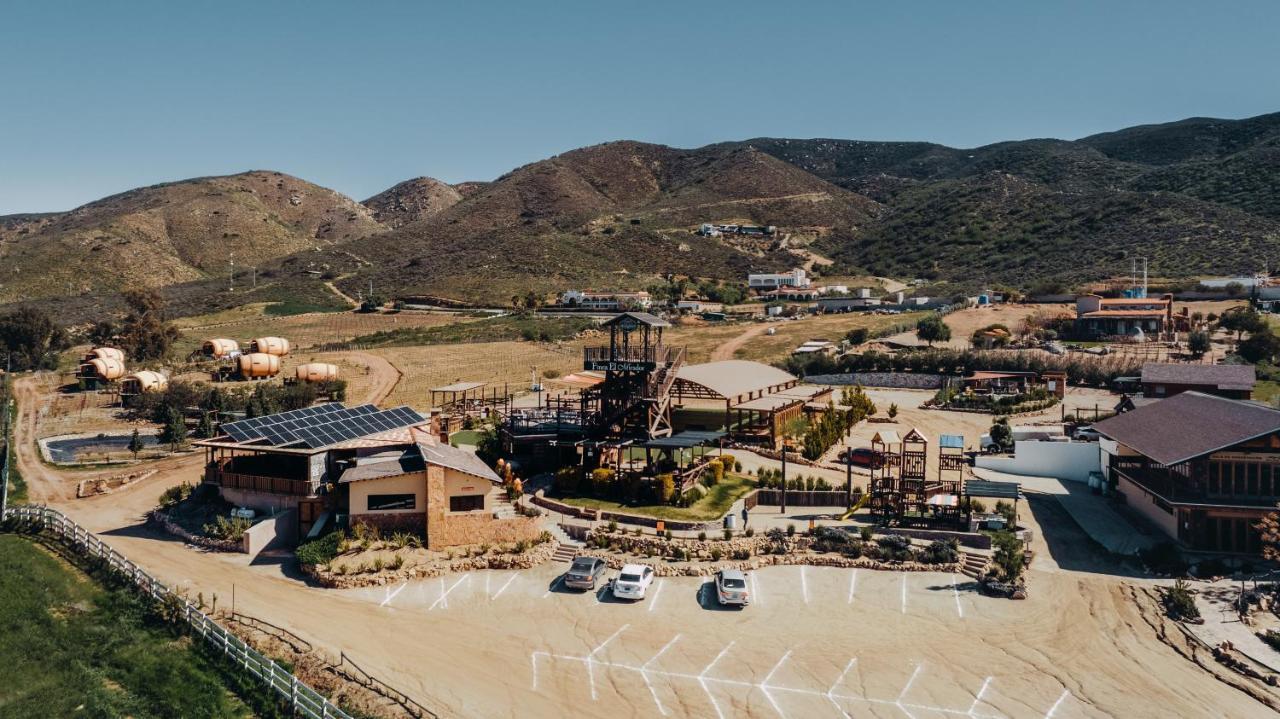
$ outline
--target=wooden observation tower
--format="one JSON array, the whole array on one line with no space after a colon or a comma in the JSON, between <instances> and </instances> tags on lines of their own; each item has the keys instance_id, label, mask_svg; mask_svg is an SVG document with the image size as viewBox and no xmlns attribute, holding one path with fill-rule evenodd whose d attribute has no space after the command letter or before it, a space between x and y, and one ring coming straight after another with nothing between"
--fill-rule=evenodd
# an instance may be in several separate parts
<instances>
[{"instance_id":1,"label":"wooden observation tower","mask_svg":"<svg viewBox=\"0 0 1280 719\"><path fill-rule=\"evenodd\" d=\"M584 405L592 408L589 434L595 439L650 439L672 435L670 391L684 360L684 349L667 347L662 341L663 330L671 325L665 320L644 312L625 312L602 324L609 334L608 345L584 348L584 370L605 372L605 381L584 393Z\"/></svg>"}]
</instances>

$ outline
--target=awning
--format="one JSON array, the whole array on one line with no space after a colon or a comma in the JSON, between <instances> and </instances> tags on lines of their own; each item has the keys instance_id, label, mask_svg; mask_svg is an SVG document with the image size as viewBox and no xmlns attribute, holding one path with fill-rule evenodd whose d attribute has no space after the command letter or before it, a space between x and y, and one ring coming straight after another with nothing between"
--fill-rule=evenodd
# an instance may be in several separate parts
<instances>
[{"instance_id":1,"label":"awning","mask_svg":"<svg viewBox=\"0 0 1280 719\"><path fill-rule=\"evenodd\" d=\"M961 435L954 435L944 434L939 437L939 448L958 449L964 449L964 437Z\"/></svg>"},{"instance_id":2,"label":"awning","mask_svg":"<svg viewBox=\"0 0 1280 719\"><path fill-rule=\"evenodd\" d=\"M648 448L679 449L687 449L716 442L725 436L726 432L720 431L685 430L668 437L651 439L639 445Z\"/></svg>"},{"instance_id":3,"label":"awning","mask_svg":"<svg viewBox=\"0 0 1280 719\"><path fill-rule=\"evenodd\" d=\"M1016 500L1020 498L1020 484L1015 482L1001 482L978 480L970 480L964 483L964 495L974 497Z\"/></svg>"},{"instance_id":4,"label":"awning","mask_svg":"<svg viewBox=\"0 0 1280 719\"><path fill-rule=\"evenodd\" d=\"M452 384L431 389L432 392L442 392L446 393L455 392L465 392L486 386L486 382L458 382Z\"/></svg>"},{"instance_id":5,"label":"awning","mask_svg":"<svg viewBox=\"0 0 1280 719\"><path fill-rule=\"evenodd\" d=\"M926 506L949 507L957 507L959 504L959 497L954 494L939 494L929 497L926 501Z\"/></svg>"}]
</instances>

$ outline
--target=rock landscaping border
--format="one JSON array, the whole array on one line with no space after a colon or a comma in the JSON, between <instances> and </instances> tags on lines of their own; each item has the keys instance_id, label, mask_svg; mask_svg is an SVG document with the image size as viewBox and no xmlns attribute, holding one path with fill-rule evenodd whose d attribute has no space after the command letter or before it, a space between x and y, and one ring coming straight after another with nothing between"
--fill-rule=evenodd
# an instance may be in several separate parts
<instances>
[{"instance_id":1,"label":"rock landscaping border","mask_svg":"<svg viewBox=\"0 0 1280 719\"><path fill-rule=\"evenodd\" d=\"M303 565L302 570L317 583L328 588L352 588L378 586L415 579L433 578L450 574L488 569L528 569L548 561L556 551L557 545L554 540L537 544L529 550L519 554L507 553L433 561L399 569L363 574L337 574L318 565Z\"/></svg>"},{"instance_id":2,"label":"rock landscaping border","mask_svg":"<svg viewBox=\"0 0 1280 719\"><path fill-rule=\"evenodd\" d=\"M154 509L147 514L148 523L157 526L165 532L182 540L188 544L212 551L235 553L244 553L243 542L239 540L221 539L215 539L194 534L172 521L166 513L159 509Z\"/></svg>"}]
</instances>

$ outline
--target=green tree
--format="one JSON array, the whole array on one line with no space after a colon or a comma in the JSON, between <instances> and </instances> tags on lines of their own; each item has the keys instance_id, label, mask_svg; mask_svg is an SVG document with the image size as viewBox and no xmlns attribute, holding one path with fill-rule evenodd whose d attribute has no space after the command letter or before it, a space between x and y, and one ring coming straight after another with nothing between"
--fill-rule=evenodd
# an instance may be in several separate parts
<instances>
[{"instance_id":1,"label":"green tree","mask_svg":"<svg viewBox=\"0 0 1280 719\"><path fill-rule=\"evenodd\" d=\"M134 428L132 432L128 446L128 449L136 460L139 454L145 446L138 429Z\"/></svg>"},{"instance_id":2,"label":"green tree","mask_svg":"<svg viewBox=\"0 0 1280 719\"><path fill-rule=\"evenodd\" d=\"M868 328L863 327L859 327L851 330L845 335L845 339L853 346L861 345L868 341L870 334Z\"/></svg>"},{"instance_id":3,"label":"green tree","mask_svg":"<svg viewBox=\"0 0 1280 719\"><path fill-rule=\"evenodd\" d=\"M1218 326L1223 330L1235 333L1237 342L1240 342L1244 333L1257 333L1265 330L1269 327L1266 319L1259 313L1248 307L1231 310L1223 313L1218 321Z\"/></svg>"},{"instance_id":4,"label":"green tree","mask_svg":"<svg viewBox=\"0 0 1280 719\"><path fill-rule=\"evenodd\" d=\"M994 422L989 431L991 438L997 445L1003 449L1007 449L1013 445L1013 434L1008 422L1007 418L1001 417Z\"/></svg>"},{"instance_id":5,"label":"green tree","mask_svg":"<svg viewBox=\"0 0 1280 719\"><path fill-rule=\"evenodd\" d=\"M0 356L0 369L5 369L6 358L11 370L50 369L56 367L58 354L70 346L66 332L53 321L47 313L35 307L23 307L0 316Z\"/></svg>"},{"instance_id":6,"label":"green tree","mask_svg":"<svg viewBox=\"0 0 1280 719\"><path fill-rule=\"evenodd\" d=\"M887 415L891 420L896 418L899 412L898 404L897 406L896 403L891 403L887 411Z\"/></svg>"},{"instance_id":7,"label":"green tree","mask_svg":"<svg viewBox=\"0 0 1280 719\"><path fill-rule=\"evenodd\" d=\"M168 320L165 313L163 297L155 289L136 289L123 292L123 297L129 310L120 328L119 337L121 345L134 360L160 359L167 355L172 344L181 334Z\"/></svg>"},{"instance_id":8,"label":"green tree","mask_svg":"<svg viewBox=\"0 0 1280 719\"><path fill-rule=\"evenodd\" d=\"M936 314L932 314L917 321L916 332L919 339L926 342L931 347L936 342L944 342L950 340L951 336L950 327L946 325L941 316Z\"/></svg>"},{"instance_id":9,"label":"green tree","mask_svg":"<svg viewBox=\"0 0 1280 719\"><path fill-rule=\"evenodd\" d=\"M184 415L180 409L173 407L168 410L169 417L162 427L159 437L160 442L169 444L171 451L175 451L186 442L187 432Z\"/></svg>"},{"instance_id":10,"label":"green tree","mask_svg":"<svg viewBox=\"0 0 1280 719\"><path fill-rule=\"evenodd\" d=\"M211 413L202 411L199 423L197 427L196 433L199 438L205 439L212 438L215 432L214 424Z\"/></svg>"},{"instance_id":11,"label":"green tree","mask_svg":"<svg viewBox=\"0 0 1280 719\"><path fill-rule=\"evenodd\" d=\"M1237 342L1236 353L1247 362L1254 364L1274 361L1280 354L1280 339L1268 327L1261 330L1252 332L1248 338Z\"/></svg>"},{"instance_id":12,"label":"green tree","mask_svg":"<svg viewBox=\"0 0 1280 719\"><path fill-rule=\"evenodd\" d=\"M998 532L993 538L993 562L999 573L1001 579L1006 582L1015 582L1022 575L1025 565L1023 543L1012 531Z\"/></svg>"},{"instance_id":13,"label":"green tree","mask_svg":"<svg viewBox=\"0 0 1280 719\"><path fill-rule=\"evenodd\" d=\"M1193 356L1198 358L1203 356L1211 350L1211 344L1210 335L1206 332L1202 330L1194 330L1188 336L1188 350Z\"/></svg>"}]
</instances>

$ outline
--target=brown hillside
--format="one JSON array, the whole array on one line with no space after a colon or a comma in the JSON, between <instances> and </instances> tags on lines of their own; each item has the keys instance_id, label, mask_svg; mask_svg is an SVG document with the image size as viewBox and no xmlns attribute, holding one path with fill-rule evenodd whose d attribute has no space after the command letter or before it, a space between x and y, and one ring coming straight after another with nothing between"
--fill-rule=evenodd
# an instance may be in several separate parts
<instances>
[{"instance_id":1,"label":"brown hillside","mask_svg":"<svg viewBox=\"0 0 1280 719\"><path fill-rule=\"evenodd\" d=\"M108 292L127 286L163 286L225 273L232 253L238 266L262 265L296 251L353 240L383 230L368 208L338 193L279 172L255 171L231 176L201 178L136 189L88 204L71 211L28 223L0 237L0 266L7 268L0 278L0 301L60 295Z\"/></svg>"},{"instance_id":2,"label":"brown hillside","mask_svg":"<svg viewBox=\"0 0 1280 719\"><path fill-rule=\"evenodd\" d=\"M360 242L358 253L375 264L367 271L388 293L445 295L465 299L505 302L516 288L550 292L570 286L643 286L668 273L740 280L749 268L782 268L797 261L789 251L743 248L717 239L696 237L692 231L702 222L737 220L825 231L833 227L855 229L877 213L876 202L835 186L771 156L749 149L684 150L636 142L616 142L581 149L516 169L435 216ZM347 280L353 289L369 278L364 275Z\"/></svg>"},{"instance_id":3,"label":"brown hillside","mask_svg":"<svg viewBox=\"0 0 1280 719\"><path fill-rule=\"evenodd\" d=\"M463 198L463 194L454 187L430 177L418 177L398 184L364 201L363 204L373 210L375 220L393 228L399 227L409 223L430 218L455 204Z\"/></svg>"}]
</instances>

